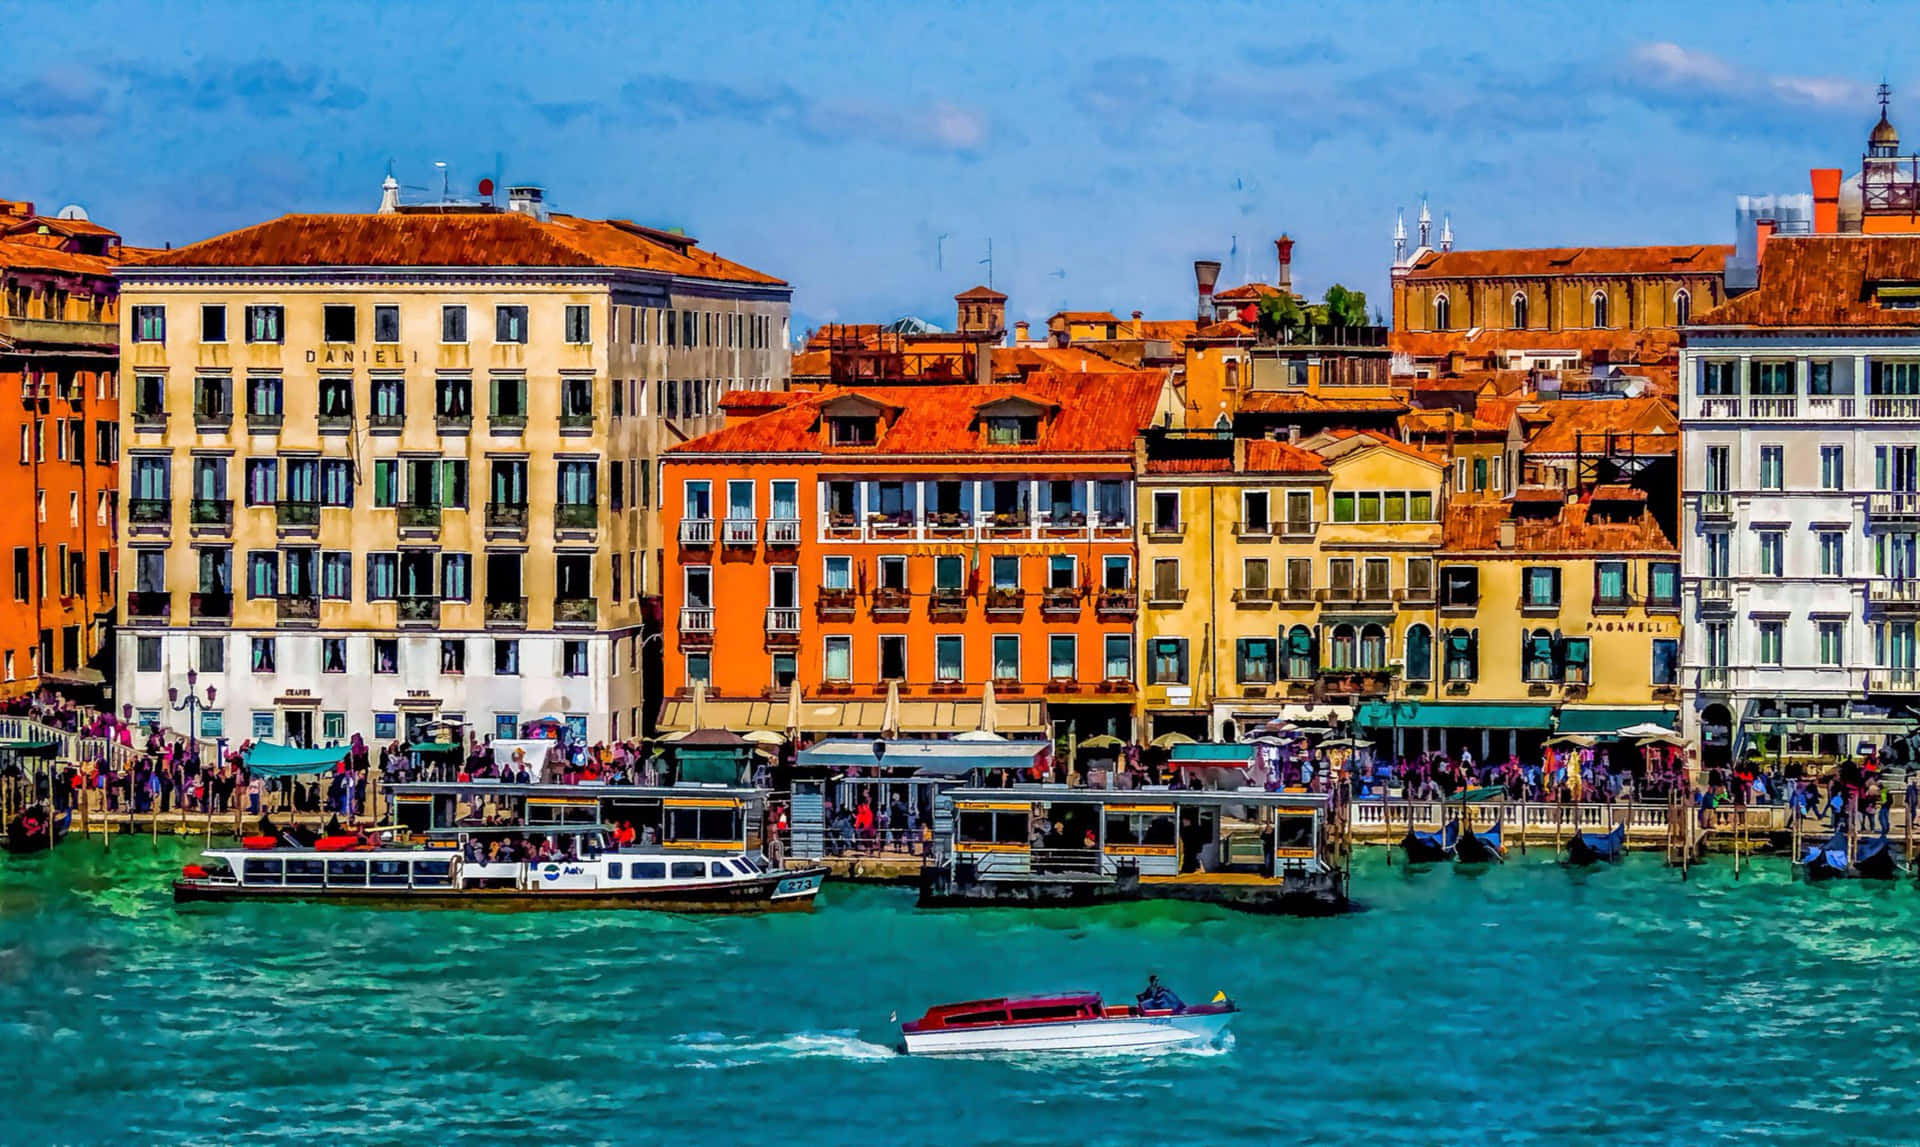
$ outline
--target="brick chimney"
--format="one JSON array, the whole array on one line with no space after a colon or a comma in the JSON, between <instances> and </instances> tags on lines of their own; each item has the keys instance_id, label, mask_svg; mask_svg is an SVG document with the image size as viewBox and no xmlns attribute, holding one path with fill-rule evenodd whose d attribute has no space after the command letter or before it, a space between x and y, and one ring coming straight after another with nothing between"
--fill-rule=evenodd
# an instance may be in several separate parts
<instances>
[{"instance_id":1,"label":"brick chimney","mask_svg":"<svg viewBox=\"0 0 1920 1147\"><path fill-rule=\"evenodd\" d=\"M1771 238L1777 230L1778 224L1774 219L1761 219L1756 221L1756 244L1755 255L1756 265L1763 263L1765 250Z\"/></svg>"},{"instance_id":2,"label":"brick chimney","mask_svg":"<svg viewBox=\"0 0 1920 1147\"><path fill-rule=\"evenodd\" d=\"M1275 241L1278 263L1277 286L1283 291L1292 292L1291 266L1291 259L1294 243L1285 233Z\"/></svg>"}]
</instances>

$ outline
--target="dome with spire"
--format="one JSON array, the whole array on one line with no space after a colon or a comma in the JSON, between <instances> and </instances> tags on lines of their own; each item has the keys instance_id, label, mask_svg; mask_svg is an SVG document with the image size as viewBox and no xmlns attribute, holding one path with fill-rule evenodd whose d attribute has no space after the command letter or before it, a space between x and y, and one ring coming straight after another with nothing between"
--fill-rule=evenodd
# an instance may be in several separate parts
<instances>
[{"instance_id":1,"label":"dome with spire","mask_svg":"<svg viewBox=\"0 0 1920 1147\"><path fill-rule=\"evenodd\" d=\"M1869 143L1871 147L1897 149L1899 142L1899 134L1883 110L1882 115L1870 134Z\"/></svg>"}]
</instances>

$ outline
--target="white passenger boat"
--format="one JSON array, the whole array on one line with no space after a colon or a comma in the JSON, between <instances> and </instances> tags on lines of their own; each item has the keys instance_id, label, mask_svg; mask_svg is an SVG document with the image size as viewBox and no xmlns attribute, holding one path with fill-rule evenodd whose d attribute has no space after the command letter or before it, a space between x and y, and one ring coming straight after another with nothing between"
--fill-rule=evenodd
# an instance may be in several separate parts
<instances>
[{"instance_id":1,"label":"white passenger boat","mask_svg":"<svg viewBox=\"0 0 1920 1147\"><path fill-rule=\"evenodd\" d=\"M901 1025L905 1053L924 1055L994 1052L1117 1052L1205 1046L1217 1042L1238 1010L1223 994L1207 1005L1188 1007L1173 1001L1171 1006L1134 1005L1107 1006L1096 993L1065 993L1057 995L980 1000L932 1007L920 1019Z\"/></svg>"}]
</instances>

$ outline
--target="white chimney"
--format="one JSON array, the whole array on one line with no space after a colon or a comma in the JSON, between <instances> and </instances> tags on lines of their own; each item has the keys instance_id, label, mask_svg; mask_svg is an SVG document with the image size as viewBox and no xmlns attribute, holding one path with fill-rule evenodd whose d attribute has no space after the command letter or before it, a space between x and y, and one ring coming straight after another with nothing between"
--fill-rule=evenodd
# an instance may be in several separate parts
<instances>
[{"instance_id":1,"label":"white chimney","mask_svg":"<svg viewBox=\"0 0 1920 1147\"><path fill-rule=\"evenodd\" d=\"M544 190L538 186L524 185L508 188L508 211L516 213L525 214L539 221L547 221L549 217L547 208L544 202Z\"/></svg>"},{"instance_id":2,"label":"white chimney","mask_svg":"<svg viewBox=\"0 0 1920 1147\"><path fill-rule=\"evenodd\" d=\"M395 177L390 172L383 181L381 201L377 210L379 214L396 214L399 206L399 185Z\"/></svg>"}]
</instances>

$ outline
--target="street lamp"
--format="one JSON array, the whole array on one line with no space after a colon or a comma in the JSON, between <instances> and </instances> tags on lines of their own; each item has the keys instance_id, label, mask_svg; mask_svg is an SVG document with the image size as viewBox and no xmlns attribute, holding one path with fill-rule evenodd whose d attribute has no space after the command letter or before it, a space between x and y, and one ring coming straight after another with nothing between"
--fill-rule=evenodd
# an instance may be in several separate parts
<instances>
[{"instance_id":1,"label":"street lamp","mask_svg":"<svg viewBox=\"0 0 1920 1147\"><path fill-rule=\"evenodd\" d=\"M168 687L169 704L173 712L187 712L188 729L187 738L193 760L198 761L199 735L198 713L201 709L214 707L217 689L211 684L206 687L204 703L196 690L197 672L190 668L186 675L187 689L184 699L178 687Z\"/></svg>"}]
</instances>

